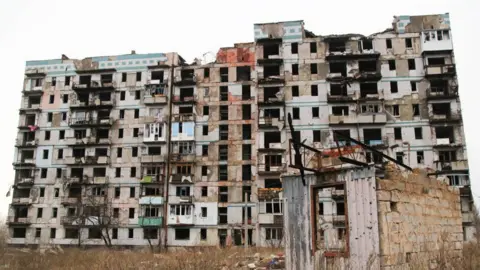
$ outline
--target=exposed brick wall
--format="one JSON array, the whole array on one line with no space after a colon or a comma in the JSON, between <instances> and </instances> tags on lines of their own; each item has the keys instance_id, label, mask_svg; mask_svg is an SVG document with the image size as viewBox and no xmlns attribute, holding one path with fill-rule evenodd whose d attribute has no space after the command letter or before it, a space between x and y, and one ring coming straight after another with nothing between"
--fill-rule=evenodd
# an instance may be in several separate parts
<instances>
[{"instance_id":1,"label":"exposed brick wall","mask_svg":"<svg viewBox=\"0 0 480 270\"><path fill-rule=\"evenodd\" d=\"M461 253L463 246L462 215L461 214L459 190L428 176L423 171L415 171L411 173L403 173L388 165L385 180L377 179L377 188L380 246L380 256L382 269L396 269L400 267L405 267L407 263L411 266L426 263L431 264L434 257L440 255L444 252L452 255Z\"/></svg>"}]
</instances>

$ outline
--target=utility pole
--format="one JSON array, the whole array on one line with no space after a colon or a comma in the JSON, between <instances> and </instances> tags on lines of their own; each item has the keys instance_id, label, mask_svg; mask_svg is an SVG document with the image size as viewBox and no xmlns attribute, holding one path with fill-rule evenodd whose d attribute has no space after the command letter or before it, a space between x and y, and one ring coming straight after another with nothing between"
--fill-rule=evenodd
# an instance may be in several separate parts
<instances>
[{"instance_id":1,"label":"utility pole","mask_svg":"<svg viewBox=\"0 0 480 270\"><path fill-rule=\"evenodd\" d=\"M244 244L245 249L249 248L248 247L248 205L248 193L245 192L244 197L245 204L244 207Z\"/></svg>"}]
</instances>

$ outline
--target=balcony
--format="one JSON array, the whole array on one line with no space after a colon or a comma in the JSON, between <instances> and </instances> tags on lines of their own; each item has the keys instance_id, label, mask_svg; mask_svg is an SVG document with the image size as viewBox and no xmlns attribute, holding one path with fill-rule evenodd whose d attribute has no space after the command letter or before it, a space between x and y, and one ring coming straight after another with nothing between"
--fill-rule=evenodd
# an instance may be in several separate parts
<instances>
[{"instance_id":1,"label":"balcony","mask_svg":"<svg viewBox=\"0 0 480 270\"><path fill-rule=\"evenodd\" d=\"M92 136L87 136L89 137L80 138L70 137L66 139L66 144L69 145L107 145L111 144L111 140L108 138L99 138Z\"/></svg>"},{"instance_id":2,"label":"balcony","mask_svg":"<svg viewBox=\"0 0 480 270\"><path fill-rule=\"evenodd\" d=\"M27 206L32 204L33 202L31 198L29 197L14 198L16 197L12 198L12 205L22 205Z\"/></svg>"},{"instance_id":3,"label":"balcony","mask_svg":"<svg viewBox=\"0 0 480 270\"><path fill-rule=\"evenodd\" d=\"M352 79L357 80L361 82L366 81L379 81L382 77L381 72L379 71L360 71L360 72L354 75Z\"/></svg>"},{"instance_id":4,"label":"balcony","mask_svg":"<svg viewBox=\"0 0 480 270\"><path fill-rule=\"evenodd\" d=\"M80 127L99 126L104 126L108 127L112 125L113 123L113 119L111 118L92 118L79 117L75 118L70 118L69 121L69 125L73 127Z\"/></svg>"},{"instance_id":5,"label":"balcony","mask_svg":"<svg viewBox=\"0 0 480 270\"><path fill-rule=\"evenodd\" d=\"M20 159L13 163L14 166L22 166L29 167L34 166L36 165L35 160L35 158L31 157L33 158L26 158Z\"/></svg>"},{"instance_id":6,"label":"balcony","mask_svg":"<svg viewBox=\"0 0 480 270\"><path fill-rule=\"evenodd\" d=\"M285 124L285 122L283 118L277 117L259 117L259 128L263 128L266 129L271 128L275 128L281 130L282 130Z\"/></svg>"},{"instance_id":7,"label":"balcony","mask_svg":"<svg viewBox=\"0 0 480 270\"><path fill-rule=\"evenodd\" d=\"M264 146L259 148L258 151L259 152L282 152L286 151L285 147L283 147L282 143L269 143L268 147L264 147Z\"/></svg>"},{"instance_id":8,"label":"balcony","mask_svg":"<svg viewBox=\"0 0 480 270\"><path fill-rule=\"evenodd\" d=\"M24 217L8 216L6 222L9 226L18 225L28 226L32 224L32 217Z\"/></svg>"},{"instance_id":9,"label":"balcony","mask_svg":"<svg viewBox=\"0 0 480 270\"><path fill-rule=\"evenodd\" d=\"M184 114L173 114L172 117L172 122L194 122L195 120L195 114L191 113L188 113Z\"/></svg>"},{"instance_id":10,"label":"balcony","mask_svg":"<svg viewBox=\"0 0 480 270\"><path fill-rule=\"evenodd\" d=\"M284 224L283 223L283 215L281 214L269 214L262 213L258 214L258 223L261 224L280 225Z\"/></svg>"},{"instance_id":11,"label":"balcony","mask_svg":"<svg viewBox=\"0 0 480 270\"><path fill-rule=\"evenodd\" d=\"M440 161L436 160L435 162L434 160L434 165L437 171L468 171L468 162L467 160L449 161Z\"/></svg>"},{"instance_id":12,"label":"balcony","mask_svg":"<svg viewBox=\"0 0 480 270\"><path fill-rule=\"evenodd\" d=\"M164 202L164 198L160 196L142 196L144 197L140 197L139 204L142 205L162 205Z\"/></svg>"},{"instance_id":13,"label":"balcony","mask_svg":"<svg viewBox=\"0 0 480 270\"><path fill-rule=\"evenodd\" d=\"M349 49L344 49L346 50L340 51L327 52L326 56L326 60L328 61L337 60L353 60L372 59L378 59L380 55L380 53L376 52L373 50L364 50L360 52L353 52L353 51Z\"/></svg>"},{"instance_id":14,"label":"balcony","mask_svg":"<svg viewBox=\"0 0 480 270\"><path fill-rule=\"evenodd\" d=\"M28 140L22 140L18 139L16 140L16 144L15 146L19 148L27 148L36 147L38 144L38 139Z\"/></svg>"},{"instance_id":15,"label":"balcony","mask_svg":"<svg viewBox=\"0 0 480 270\"><path fill-rule=\"evenodd\" d=\"M138 217L138 225L144 227L158 227L163 225L163 217L140 217L142 216Z\"/></svg>"},{"instance_id":16,"label":"balcony","mask_svg":"<svg viewBox=\"0 0 480 270\"><path fill-rule=\"evenodd\" d=\"M287 171L287 167L286 163L274 164L267 164L261 163L257 165L257 170L259 175L277 175Z\"/></svg>"},{"instance_id":17,"label":"balcony","mask_svg":"<svg viewBox=\"0 0 480 270\"><path fill-rule=\"evenodd\" d=\"M18 186L32 186L34 183L34 177L32 173L32 176L28 177L18 177L15 181L15 185Z\"/></svg>"},{"instance_id":18,"label":"balcony","mask_svg":"<svg viewBox=\"0 0 480 270\"><path fill-rule=\"evenodd\" d=\"M79 226L84 224L84 223L81 218L74 216L63 216L65 217L61 217L60 223L64 226Z\"/></svg>"},{"instance_id":19,"label":"balcony","mask_svg":"<svg viewBox=\"0 0 480 270\"><path fill-rule=\"evenodd\" d=\"M341 226L345 224L346 222L346 216L344 215L336 215L332 214L330 215L321 215L320 214L319 219L326 223L331 223L335 226Z\"/></svg>"},{"instance_id":20,"label":"balcony","mask_svg":"<svg viewBox=\"0 0 480 270\"><path fill-rule=\"evenodd\" d=\"M164 182L164 180L165 176L161 174L157 175L144 175L140 181L141 184L159 184Z\"/></svg>"},{"instance_id":21,"label":"balcony","mask_svg":"<svg viewBox=\"0 0 480 270\"><path fill-rule=\"evenodd\" d=\"M432 144L433 142L433 148L437 149L440 148L444 149L449 148L460 148L462 145L462 143L456 143L454 138L435 138L437 139L433 139Z\"/></svg>"},{"instance_id":22,"label":"balcony","mask_svg":"<svg viewBox=\"0 0 480 270\"><path fill-rule=\"evenodd\" d=\"M344 116L334 115L329 115L329 121L330 125L340 125L345 124L343 125L352 124L367 124L371 125L378 124L386 124L387 120L386 114L384 113L374 113L370 114L348 115Z\"/></svg>"},{"instance_id":23,"label":"balcony","mask_svg":"<svg viewBox=\"0 0 480 270\"><path fill-rule=\"evenodd\" d=\"M81 204L81 200L82 201L80 197L62 197L61 200L61 204L64 205L74 205Z\"/></svg>"},{"instance_id":24,"label":"balcony","mask_svg":"<svg viewBox=\"0 0 480 270\"><path fill-rule=\"evenodd\" d=\"M283 94L279 94L276 96L265 97L263 96L258 96L258 97L257 101L259 106L283 106L285 103L284 95Z\"/></svg>"},{"instance_id":25,"label":"balcony","mask_svg":"<svg viewBox=\"0 0 480 270\"><path fill-rule=\"evenodd\" d=\"M90 83L84 84L74 83L72 87L73 91L91 91L89 92L95 91L114 90L115 88L114 83L110 80L106 80L102 81L101 80L97 81L91 81Z\"/></svg>"},{"instance_id":26,"label":"balcony","mask_svg":"<svg viewBox=\"0 0 480 270\"><path fill-rule=\"evenodd\" d=\"M141 158L141 163L164 163L165 161L165 155L142 155Z\"/></svg>"},{"instance_id":27,"label":"balcony","mask_svg":"<svg viewBox=\"0 0 480 270\"><path fill-rule=\"evenodd\" d=\"M335 82L339 82L343 81L348 78L348 79L352 79L352 77L347 77L347 75L345 74L335 72L333 73L328 73L327 76L326 80L329 81Z\"/></svg>"},{"instance_id":28,"label":"balcony","mask_svg":"<svg viewBox=\"0 0 480 270\"><path fill-rule=\"evenodd\" d=\"M380 138L371 138L365 139L361 138L361 141L363 141L363 143L372 147L383 149L388 148L389 145L388 138L387 136L384 136Z\"/></svg>"},{"instance_id":29,"label":"balcony","mask_svg":"<svg viewBox=\"0 0 480 270\"><path fill-rule=\"evenodd\" d=\"M144 104L150 105L159 104L165 104L167 103L167 99L165 83L161 84L160 80L150 80L148 85L146 87L145 93L143 99Z\"/></svg>"},{"instance_id":30,"label":"balcony","mask_svg":"<svg viewBox=\"0 0 480 270\"><path fill-rule=\"evenodd\" d=\"M462 121L462 118L460 112L454 112L456 113L446 114L436 114L430 113L429 116L429 122L432 124L437 124L454 123L458 123Z\"/></svg>"},{"instance_id":31,"label":"balcony","mask_svg":"<svg viewBox=\"0 0 480 270\"><path fill-rule=\"evenodd\" d=\"M174 95L173 98L172 103L177 104L194 104L196 103L197 99L196 95L183 96L181 95Z\"/></svg>"},{"instance_id":32,"label":"balcony","mask_svg":"<svg viewBox=\"0 0 480 270\"><path fill-rule=\"evenodd\" d=\"M283 191L283 189L281 188L258 188L258 200L266 200L270 201L271 200L280 199L281 195L280 195Z\"/></svg>"},{"instance_id":33,"label":"balcony","mask_svg":"<svg viewBox=\"0 0 480 270\"><path fill-rule=\"evenodd\" d=\"M18 129L23 130L28 130L33 131L37 129L38 129L38 123L36 119L32 121L22 121L18 127Z\"/></svg>"},{"instance_id":34,"label":"balcony","mask_svg":"<svg viewBox=\"0 0 480 270\"><path fill-rule=\"evenodd\" d=\"M34 112L41 111L40 104L22 104L24 105L20 108L20 112Z\"/></svg>"},{"instance_id":35,"label":"balcony","mask_svg":"<svg viewBox=\"0 0 480 270\"><path fill-rule=\"evenodd\" d=\"M458 98L458 87L451 87L443 88L433 87L428 89L427 90L427 100L438 100L453 99Z\"/></svg>"},{"instance_id":36,"label":"balcony","mask_svg":"<svg viewBox=\"0 0 480 270\"><path fill-rule=\"evenodd\" d=\"M281 84L281 85L285 84L285 76L283 73L279 73L279 75L265 75L264 72L259 72L257 73L258 77L258 84L261 85L277 85Z\"/></svg>"},{"instance_id":37,"label":"balcony","mask_svg":"<svg viewBox=\"0 0 480 270\"><path fill-rule=\"evenodd\" d=\"M170 183L175 184L179 184L177 185L184 184L194 184L194 176L193 174L181 173L175 173L177 174L172 174L170 179Z\"/></svg>"},{"instance_id":38,"label":"balcony","mask_svg":"<svg viewBox=\"0 0 480 270\"><path fill-rule=\"evenodd\" d=\"M174 85L177 86L192 86L196 85L196 81L197 81L196 77L192 72L191 76L187 76L183 77L181 76L175 77Z\"/></svg>"},{"instance_id":39,"label":"balcony","mask_svg":"<svg viewBox=\"0 0 480 270\"><path fill-rule=\"evenodd\" d=\"M170 161L173 163L189 163L194 162L196 158L196 154L193 152L189 153L172 153L170 157Z\"/></svg>"},{"instance_id":40,"label":"balcony","mask_svg":"<svg viewBox=\"0 0 480 270\"><path fill-rule=\"evenodd\" d=\"M346 103L355 102L354 96L352 95L335 95L327 94L327 102L330 103Z\"/></svg>"},{"instance_id":41,"label":"balcony","mask_svg":"<svg viewBox=\"0 0 480 270\"><path fill-rule=\"evenodd\" d=\"M425 66L425 77L428 78L433 77L452 76L456 74L456 70L455 65L451 64L449 65L441 65L429 66Z\"/></svg>"},{"instance_id":42,"label":"balcony","mask_svg":"<svg viewBox=\"0 0 480 270\"><path fill-rule=\"evenodd\" d=\"M87 156L83 157L66 157L65 160L65 164L70 165L94 165L109 164L110 162L110 157L106 156Z\"/></svg>"},{"instance_id":43,"label":"balcony","mask_svg":"<svg viewBox=\"0 0 480 270\"><path fill-rule=\"evenodd\" d=\"M99 99L94 99L96 100L88 101L83 101L77 100L70 104L70 109L73 110L77 109L81 110L90 109L96 110L101 109L112 109L115 104L115 99L114 99L103 101Z\"/></svg>"},{"instance_id":44,"label":"balcony","mask_svg":"<svg viewBox=\"0 0 480 270\"><path fill-rule=\"evenodd\" d=\"M179 226L186 225L193 225L194 223L194 217L193 213L185 215L177 215L170 213L169 216L168 225L175 225ZM193 212L193 209L190 209L191 212Z\"/></svg>"},{"instance_id":45,"label":"balcony","mask_svg":"<svg viewBox=\"0 0 480 270\"><path fill-rule=\"evenodd\" d=\"M420 39L421 49L422 53L436 53L434 52L442 53L449 52L453 50L453 46L452 41L450 37L450 30L446 29L441 31L442 39L439 40L438 30L424 30L421 34L421 41Z\"/></svg>"}]
</instances>

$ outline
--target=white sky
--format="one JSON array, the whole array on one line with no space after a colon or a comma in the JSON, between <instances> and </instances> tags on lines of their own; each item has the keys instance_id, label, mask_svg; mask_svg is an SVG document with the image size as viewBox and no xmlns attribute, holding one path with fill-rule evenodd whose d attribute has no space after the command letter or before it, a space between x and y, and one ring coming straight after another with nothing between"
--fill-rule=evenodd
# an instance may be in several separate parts
<instances>
[{"instance_id":1,"label":"white sky","mask_svg":"<svg viewBox=\"0 0 480 270\"><path fill-rule=\"evenodd\" d=\"M14 173L12 165L25 60L59 59L62 53L72 58L95 56L125 54L135 49L137 53L169 52L178 51L188 62L210 51L216 53L219 47L232 46L234 42L253 42L253 23L295 20L305 20L305 28L317 34L350 33L372 34L390 27L394 15L418 15L450 12L452 30L468 150L472 184L475 197L480 194L480 184L476 181L480 174L480 168L475 168L480 161L480 143L473 139L480 134L480 129L475 122L480 90L475 87L476 72L475 65L480 54L475 48L478 34L478 25L473 19L479 16L480 1L476 0L404 0L400 1L362 0L324 1L290 0L269 0L217 1L213 0L191 1L157 1L137 0L133 1L89 0L76 1L68 0L18 0L12 1L0 0L0 77L5 95L0 110L3 119L0 136L0 169L3 173L0 183L0 216L6 216L10 199L4 197L13 182Z\"/></svg>"}]
</instances>

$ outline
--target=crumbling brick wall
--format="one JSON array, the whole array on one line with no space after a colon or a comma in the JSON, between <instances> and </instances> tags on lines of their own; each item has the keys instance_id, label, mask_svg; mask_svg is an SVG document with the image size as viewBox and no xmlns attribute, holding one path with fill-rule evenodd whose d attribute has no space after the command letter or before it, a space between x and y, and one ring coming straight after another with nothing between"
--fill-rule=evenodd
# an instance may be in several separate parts
<instances>
[{"instance_id":1,"label":"crumbling brick wall","mask_svg":"<svg viewBox=\"0 0 480 270\"><path fill-rule=\"evenodd\" d=\"M460 256L463 245L463 237L459 190L444 183L432 177L428 177L425 172L417 170L410 173L401 172L392 166L387 166L385 180L377 179L377 192L379 223L380 255L382 269L405 269L402 267L422 265L430 268L434 264L442 264L441 259L445 260L445 256Z\"/></svg>"}]
</instances>

